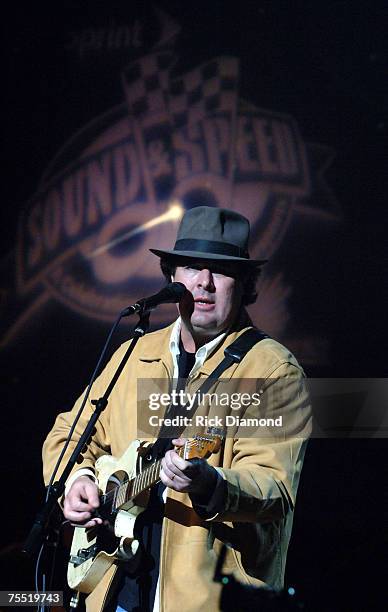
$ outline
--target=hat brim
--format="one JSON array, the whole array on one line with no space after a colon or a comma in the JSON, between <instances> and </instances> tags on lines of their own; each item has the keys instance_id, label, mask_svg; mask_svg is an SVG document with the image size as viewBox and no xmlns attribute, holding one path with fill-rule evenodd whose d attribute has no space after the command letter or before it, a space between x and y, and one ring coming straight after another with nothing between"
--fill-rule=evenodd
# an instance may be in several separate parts
<instances>
[{"instance_id":1,"label":"hat brim","mask_svg":"<svg viewBox=\"0 0 388 612\"><path fill-rule=\"evenodd\" d=\"M253 267L263 265L269 260L255 260L224 255L222 254L215 254L206 252L190 251L168 250L149 249L151 252L159 257L180 258L212 260L230 262Z\"/></svg>"}]
</instances>

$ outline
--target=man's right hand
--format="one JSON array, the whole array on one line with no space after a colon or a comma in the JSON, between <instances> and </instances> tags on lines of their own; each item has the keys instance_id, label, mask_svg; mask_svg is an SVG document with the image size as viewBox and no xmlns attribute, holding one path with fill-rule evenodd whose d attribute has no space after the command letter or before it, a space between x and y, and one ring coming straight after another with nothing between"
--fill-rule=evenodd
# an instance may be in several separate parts
<instances>
[{"instance_id":1,"label":"man's right hand","mask_svg":"<svg viewBox=\"0 0 388 612\"><path fill-rule=\"evenodd\" d=\"M94 512L99 506L99 492L96 483L87 476L83 475L76 479L69 490L64 501L64 517L76 526L91 527L102 524L103 520L100 518L92 518Z\"/></svg>"}]
</instances>

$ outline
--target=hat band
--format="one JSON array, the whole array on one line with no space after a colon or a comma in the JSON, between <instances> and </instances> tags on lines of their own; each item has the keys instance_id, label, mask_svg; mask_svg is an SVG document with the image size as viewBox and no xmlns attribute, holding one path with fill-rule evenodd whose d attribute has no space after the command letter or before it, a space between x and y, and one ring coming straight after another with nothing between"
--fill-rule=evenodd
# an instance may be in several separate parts
<instances>
[{"instance_id":1,"label":"hat band","mask_svg":"<svg viewBox=\"0 0 388 612\"><path fill-rule=\"evenodd\" d=\"M188 251L195 251L205 253L223 255L242 258L249 259L249 255L247 251L233 244L215 241L192 239L178 239L173 250Z\"/></svg>"}]
</instances>

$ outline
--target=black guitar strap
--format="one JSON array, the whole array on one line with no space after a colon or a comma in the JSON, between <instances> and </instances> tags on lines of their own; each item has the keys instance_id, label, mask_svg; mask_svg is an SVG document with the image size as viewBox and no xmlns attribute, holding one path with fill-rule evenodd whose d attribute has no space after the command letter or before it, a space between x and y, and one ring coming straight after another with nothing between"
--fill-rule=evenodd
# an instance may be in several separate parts
<instances>
[{"instance_id":1,"label":"black guitar strap","mask_svg":"<svg viewBox=\"0 0 388 612\"><path fill-rule=\"evenodd\" d=\"M196 400L190 409L175 404L169 407L166 413L170 419L179 414L183 414L189 418L192 418L196 411L198 406L198 399L204 394L208 392L214 382L220 378L225 370L235 363L240 363L245 356L251 349L256 344L269 336L259 329L251 328L246 331L224 350L224 358L203 383L196 393ZM159 436L153 446L153 459L160 458L170 448L172 448L171 439L178 437L183 432L184 428L170 427L163 424L159 432Z\"/></svg>"}]
</instances>

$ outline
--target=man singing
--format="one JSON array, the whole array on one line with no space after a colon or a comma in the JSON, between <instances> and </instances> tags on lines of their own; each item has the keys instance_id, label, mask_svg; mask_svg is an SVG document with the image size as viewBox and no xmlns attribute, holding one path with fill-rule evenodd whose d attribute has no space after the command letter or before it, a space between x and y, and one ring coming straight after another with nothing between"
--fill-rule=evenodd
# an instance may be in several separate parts
<instances>
[{"instance_id":1,"label":"man singing","mask_svg":"<svg viewBox=\"0 0 388 612\"><path fill-rule=\"evenodd\" d=\"M208 459L184 460L175 450L184 444L185 433L164 447L160 475L161 485L153 489L150 506L145 513L141 528L145 541L141 547L147 550L147 560L135 570L124 562L114 564L86 600L87 610L113 610L174 612L178 611L219 610L220 586L212 580L222 542L229 545L223 570L245 584L282 588L296 494L309 430L310 408L303 371L294 357L285 347L268 337L262 337L242 358L225 369L221 377L237 385L243 380L258 381L255 390L261 394L260 417L282 419L285 430L275 435L227 435L219 451ZM250 260L248 252L249 221L232 210L199 206L187 211L183 217L173 250L152 250L160 259L162 270L168 282L179 281L190 291L195 301L184 300L180 306L180 317L168 327L148 334L139 340L112 393L107 408L103 411L81 465L68 479L63 508L64 516L74 524L89 527L99 526L103 520L95 514L99 504L99 492L94 469L95 461L106 453L119 458L137 436L137 380L165 380L169 389L176 388L177 380L185 379L187 394L195 391L224 359L224 351L252 325L244 307L256 300L255 285L263 261ZM45 481L49 478L81 401L81 397L70 412L59 415L43 449ZM93 386L91 398L102 396L127 348L127 342L120 347ZM93 408L88 405L76 428L67 455L71 452ZM258 407L252 403L245 410L251 416L258 415Z\"/></svg>"}]
</instances>

